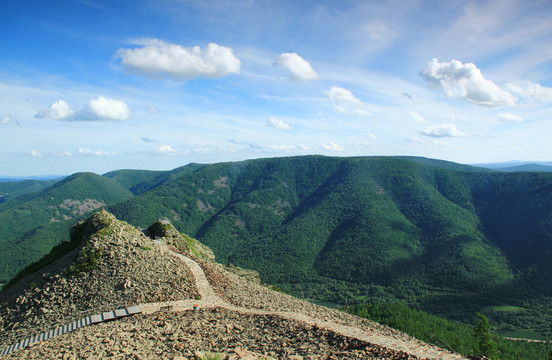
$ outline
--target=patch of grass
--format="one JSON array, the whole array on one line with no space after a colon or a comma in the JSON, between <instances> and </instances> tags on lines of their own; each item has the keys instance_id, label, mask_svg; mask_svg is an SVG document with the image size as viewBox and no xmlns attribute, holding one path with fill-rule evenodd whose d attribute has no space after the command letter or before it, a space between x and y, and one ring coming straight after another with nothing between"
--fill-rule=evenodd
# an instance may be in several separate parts
<instances>
[{"instance_id":1,"label":"patch of grass","mask_svg":"<svg viewBox=\"0 0 552 360\"><path fill-rule=\"evenodd\" d=\"M493 306L489 307L489 309L495 312L525 312L528 310L527 309L520 307L508 305L505 305L501 306Z\"/></svg>"},{"instance_id":2,"label":"patch of grass","mask_svg":"<svg viewBox=\"0 0 552 360\"><path fill-rule=\"evenodd\" d=\"M533 329L523 329L521 330L499 330L493 331L497 334L503 337L508 338L520 339L543 340L550 340L542 335L537 331Z\"/></svg>"},{"instance_id":3,"label":"patch of grass","mask_svg":"<svg viewBox=\"0 0 552 360\"><path fill-rule=\"evenodd\" d=\"M141 246L141 249L148 251L151 250L151 247L145 246Z\"/></svg>"},{"instance_id":4,"label":"patch of grass","mask_svg":"<svg viewBox=\"0 0 552 360\"><path fill-rule=\"evenodd\" d=\"M53 247L51 251L41 259L30 264L22 270L5 285L2 289L3 290L7 289L25 277L34 273L57 260L68 253L72 251L80 245L84 234L84 226L80 225L76 225L71 235L71 241L67 242L63 242Z\"/></svg>"},{"instance_id":5,"label":"patch of grass","mask_svg":"<svg viewBox=\"0 0 552 360\"><path fill-rule=\"evenodd\" d=\"M69 273L90 272L95 269L102 254L102 249L94 249L89 243L82 249L82 262L78 262L70 265Z\"/></svg>"}]
</instances>

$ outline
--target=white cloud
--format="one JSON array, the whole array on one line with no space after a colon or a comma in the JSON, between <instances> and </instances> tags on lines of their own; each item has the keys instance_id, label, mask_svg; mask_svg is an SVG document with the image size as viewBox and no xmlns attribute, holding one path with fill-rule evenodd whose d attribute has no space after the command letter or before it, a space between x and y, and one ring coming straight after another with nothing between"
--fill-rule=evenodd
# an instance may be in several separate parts
<instances>
[{"instance_id":1,"label":"white cloud","mask_svg":"<svg viewBox=\"0 0 552 360\"><path fill-rule=\"evenodd\" d=\"M418 113L414 112L410 112L407 114L418 123L425 123L426 121L426 120L423 116Z\"/></svg>"},{"instance_id":2,"label":"white cloud","mask_svg":"<svg viewBox=\"0 0 552 360\"><path fill-rule=\"evenodd\" d=\"M99 98L95 99L89 101L87 105L88 108L96 118L106 120L124 120L130 118L130 110L126 103L120 100L110 99L100 96Z\"/></svg>"},{"instance_id":3,"label":"white cloud","mask_svg":"<svg viewBox=\"0 0 552 360\"><path fill-rule=\"evenodd\" d=\"M86 148L79 148L77 152L77 155L86 155L105 156L117 154L114 152L110 152L103 150L99 149L97 150L93 150Z\"/></svg>"},{"instance_id":4,"label":"white cloud","mask_svg":"<svg viewBox=\"0 0 552 360\"><path fill-rule=\"evenodd\" d=\"M430 126L420 130L420 133L423 135L436 138L447 137L460 137L467 136L467 134L457 129L455 125L451 124L440 124L442 125Z\"/></svg>"},{"instance_id":5,"label":"white cloud","mask_svg":"<svg viewBox=\"0 0 552 360\"><path fill-rule=\"evenodd\" d=\"M48 118L54 120L70 120L74 117L75 113L71 108L68 103L61 99L60 99L49 107L48 109L44 109L35 115L36 118Z\"/></svg>"},{"instance_id":6,"label":"white cloud","mask_svg":"<svg viewBox=\"0 0 552 360\"><path fill-rule=\"evenodd\" d=\"M267 125L268 127L272 127L278 129L285 130L289 130L290 128L289 124L286 123L282 120L271 117L268 122Z\"/></svg>"},{"instance_id":7,"label":"white cloud","mask_svg":"<svg viewBox=\"0 0 552 360\"><path fill-rule=\"evenodd\" d=\"M7 116L5 116L0 119L0 125L6 125L11 123L15 123L15 124L19 125L19 123L17 119L13 117Z\"/></svg>"},{"instance_id":8,"label":"white cloud","mask_svg":"<svg viewBox=\"0 0 552 360\"><path fill-rule=\"evenodd\" d=\"M290 152L296 150L297 150L297 146L292 144L284 144L280 145L272 145L268 146L268 149L276 151Z\"/></svg>"},{"instance_id":9,"label":"white cloud","mask_svg":"<svg viewBox=\"0 0 552 360\"><path fill-rule=\"evenodd\" d=\"M300 56L296 53L283 53L279 55L274 64L276 66L281 66L289 71L291 79L295 81L299 81L316 80L320 78L319 74L314 71L309 62L305 60Z\"/></svg>"},{"instance_id":10,"label":"white cloud","mask_svg":"<svg viewBox=\"0 0 552 360\"><path fill-rule=\"evenodd\" d=\"M96 99L93 99L88 102L86 108L76 112L70 107L68 103L61 99L51 105L48 109L44 109L35 115L36 118L48 118L53 120L68 121L87 121L110 120L124 120L130 118L130 110L126 103L119 100L111 99L101 96Z\"/></svg>"},{"instance_id":11,"label":"white cloud","mask_svg":"<svg viewBox=\"0 0 552 360\"><path fill-rule=\"evenodd\" d=\"M150 138L146 137L142 137L141 140L148 143L157 143L157 140L155 139Z\"/></svg>"},{"instance_id":12,"label":"white cloud","mask_svg":"<svg viewBox=\"0 0 552 360\"><path fill-rule=\"evenodd\" d=\"M239 73L241 64L240 60L234 56L232 49L213 43L208 44L206 48L202 49L198 46L186 48L176 44L172 44L156 39L143 39L135 42L135 43L144 47L128 49L120 49L117 53L116 57L121 59L121 63L125 69L152 78L168 77L177 80L185 80L193 78L216 78L225 76L232 73Z\"/></svg>"},{"instance_id":13,"label":"white cloud","mask_svg":"<svg viewBox=\"0 0 552 360\"><path fill-rule=\"evenodd\" d=\"M527 82L521 85L517 85L510 83L506 84L505 86L508 90L517 94L522 97L541 102L552 102L552 88L543 86L537 83Z\"/></svg>"},{"instance_id":14,"label":"white cloud","mask_svg":"<svg viewBox=\"0 0 552 360\"><path fill-rule=\"evenodd\" d=\"M156 148L157 151L161 153L170 155L174 155L176 154L176 150L175 150L169 145L163 145L161 146Z\"/></svg>"},{"instance_id":15,"label":"white cloud","mask_svg":"<svg viewBox=\"0 0 552 360\"><path fill-rule=\"evenodd\" d=\"M365 135L363 136L372 140L375 140L376 139L376 135L372 133L366 133L362 134Z\"/></svg>"},{"instance_id":16,"label":"white cloud","mask_svg":"<svg viewBox=\"0 0 552 360\"><path fill-rule=\"evenodd\" d=\"M333 142L329 142L331 143L324 144L320 147L325 150L336 151L343 151L344 149L343 147Z\"/></svg>"},{"instance_id":17,"label":"white cloud","mask_svg":"<svg viewBox=\"0 0 552 360\"><path fill-rule=\"evenodd\" d=\"M499 121L504 122L523 122L523 118L517 115L509 113L500 113L499 116Z\"/></svg>"},{"instance_id":18,"label":"white cloud","mask_svg":"<svg viewBox=\"0 0 552 360\"><path fill-rule=\"evenodd\" d=\"M325 96L334 103L334 107L337 112L340 113L365 116L371 114L368 110L368 104L363 102L357 98L348 90L340 87L332 86L329 91L325 92Z\"/></svg>"},{"instance_id":19,"label":"white cloud","mask_svg":"<svg viewBox=\"0 0 552 360\"><path fill-rule=\"evenodd\" d=\"M32 150L29 154L33 157L42 157L42 154L36 150Z\"/></svg>"},{"instance_id":20,"label":"white cloud","mask_svg":"<svg viewBox=\"0 0 552 360\"><path fill-rule=\"evenodd\" d=\"M426 68L419 73L433 87L437 89L444 90L447 96L461 98L476 104L493 107L500 106L510 106L515 104L517 100L512 94L502 89L493 82L485 79L479 69L472 63L468 63L464 64L457 60L441 63L434 57L428 64Z\"/></svg>"}]
</instances>

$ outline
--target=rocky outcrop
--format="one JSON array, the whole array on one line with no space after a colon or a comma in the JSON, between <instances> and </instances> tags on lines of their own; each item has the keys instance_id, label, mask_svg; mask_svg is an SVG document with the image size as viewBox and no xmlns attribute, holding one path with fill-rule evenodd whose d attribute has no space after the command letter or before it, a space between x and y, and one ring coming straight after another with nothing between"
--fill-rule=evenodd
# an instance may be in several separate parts
<instances>
[{"instance_id":1,"label":"rocky outcrop","mask_svg":"<svg viewBox=\"0 0 552 360\"><path fill-rule=\"evenodd\" d=\"M123 222L116 220L114 216L104 210L95 214L85 222L80 223L73 228L72 236L82 237L82 244L74 251L45 268L30 278L21 280L14 288L0 294L0 348L12 343L19 336L42 332L59 323L81 318L85 315L99 312L106 308L126 306L147 302L192 299L199 296L189 270L173 257L160 250L152 240L133 227Z\"/></svg>"},{"instance_id":2,"label":"rocky outcrop","mask_svg":"<svg viewBox=\"0 0 552 360\"><path fill-rule=\"evenodd\" d=\"M211 261L215 261L215 256L211 249L201 243L188 235L182 234L174 227L168 219L160 219L149 227L146 232L152 239L157 239L161 240L167 244L175 247L180 253L194 256L194 257Z\"/></svg>"}]
</instances>

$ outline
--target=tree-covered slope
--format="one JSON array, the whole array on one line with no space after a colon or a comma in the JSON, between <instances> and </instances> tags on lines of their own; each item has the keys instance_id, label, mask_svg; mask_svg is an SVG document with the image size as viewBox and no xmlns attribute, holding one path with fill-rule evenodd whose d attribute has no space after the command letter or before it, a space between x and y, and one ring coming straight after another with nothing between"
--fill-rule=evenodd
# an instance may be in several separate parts
<instances>
[{"instance_id":1,"label":"tree-covered slope","mask_svg":"<svg viewBox=\"0 0 552 360\"><path fill-rule=\"evenodd\" d=\"M62 180L40 191L20 196L13 200L0 205L0 253L5 254L0 259L0 282L4 282L28 264L38 259L50 251L53 246L64 240L70 223L81 216L101 207L134 196L131 192L122 185L111 179L90 173L77 173Z\"/></svg>"},{"instance_id":2,"label":"tree-covered slope","mask_svg":"<svg viewBox=\"0 0 552 360\"><path fill-rule=\"evenodd\" d=\"M35 192L43 189L54 184L57 180L21 180L23 181L4 182L0 182L0 204L14 199L22 195Z\"/></svg>"},{"instance_id":3,"label":"tree-covered slope","mask_svg":"<svg viewBox=\"0 0 552 360\"><path fill-rule=\"evenodd\" d=\"M150 223L160 217L167 217L182 231L193 235L208 244L222 261L259 270L265 281L280 284L315 280L320 277L355 283L385 285L408 282L466 291L478 291L503 285L513 280L512 269L501 248L487 238L472 196L472 179L469 174L493 177L494 173L462 172L424 165L417 161L387 157L362 158L294 157L209 165L167 182L140 196L110 207L116 216L138 225Z\"/></svg>"},{"instance_id":4,"label":"tree-covered slope","mask_svg":"<svg viewBox=\"0 0 552 360\"><path fill-rule=\"evenodd\" d=\"M122 185L130 191L139 184L149 182L166 172L162 171L137 170L129 169L124 169L122 170L117 170L113 171L103 174L104 177L112 179Z\"/></svg>"},{"instance_id":5,"label":"tree-covered slope","mask_svg":"<svg viewBox=\"0 0 552 360\"><path fill-rule=\"evenodd\" d=\"M264 159L206 165L192 164L163 173L122 171L94 177L97 182L116 186L121 197L103 201L116 217L137 226L146 226L162 218L168 218L179 231L191 235L209 246L221 262L258 270L263 280L299 295L334 302L355 299L396 298L415 302L421 307L458 318L453 311L473 314L486 306L511 305L531 309L545 304L552 295L550 289L552 233L552 173L504 173L425 158L369 157L340 158L317 156L299 157ZM20 238L26 247L56 231L53 223L31 231L20 231ZM47 222L60 207L59 203L48 203L44 196L36 214L47 213ZM529 292L543 301L538 304L526 303ZM64 191L53 198L72 199ZM12 207L26 197L22 196L9 203ZM515 322L506 315L496 321ZM19 212L11 211L12 220Z\"/></svg>"}]
</instances>

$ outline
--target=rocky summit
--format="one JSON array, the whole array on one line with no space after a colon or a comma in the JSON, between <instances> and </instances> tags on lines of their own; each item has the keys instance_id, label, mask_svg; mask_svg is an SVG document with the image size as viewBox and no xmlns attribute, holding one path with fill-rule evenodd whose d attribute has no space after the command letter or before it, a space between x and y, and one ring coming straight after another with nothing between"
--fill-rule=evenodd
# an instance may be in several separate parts
<instances>
[{"instance_id":1,"label":"rocky summit","mask_svg":"<svg viewBox=\"0 0 552 360\"><path fill-rule=\"evenodd\" d=\"M47 340L40 338L31 344L4 356L8 359L102 359L112 357L132 359L418 359L458 359L462 357L419 341L388 327L338 311L319 306L275 291L239 276L214 262L212 253L196 240L179 233L165 219L142 231L119 220L107 211L101 211L73 227L71 239L79 245L35 273L22 279L0 293L0 350L30 337L89 316L128 307L140 308L139 314L87 325Z\"/></svg>"}]
</instances>

